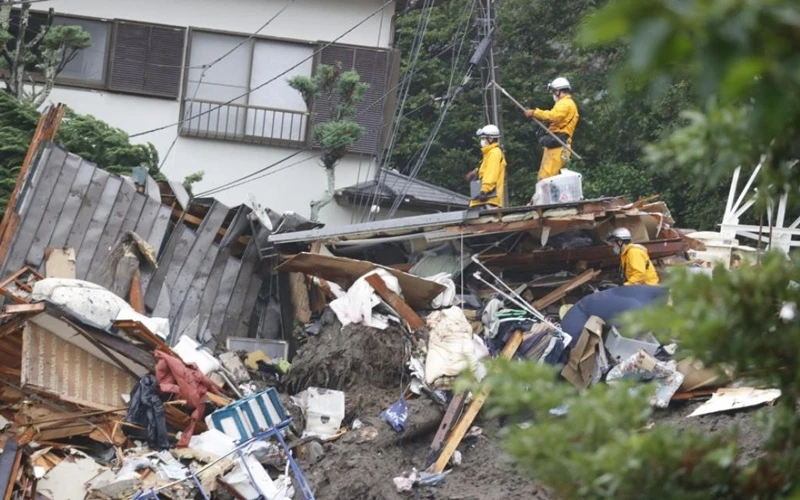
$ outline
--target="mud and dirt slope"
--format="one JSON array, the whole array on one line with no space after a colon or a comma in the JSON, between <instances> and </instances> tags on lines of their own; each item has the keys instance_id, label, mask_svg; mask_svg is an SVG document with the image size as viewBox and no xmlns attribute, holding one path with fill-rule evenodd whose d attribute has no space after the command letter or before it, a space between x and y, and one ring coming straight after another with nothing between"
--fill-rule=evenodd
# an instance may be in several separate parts
<instances>
[{"instance_id":1,"label":"mud and dirt slope","mask_svg":"<svg viewBox=\"0 0 800 500\"><path fill-rule=\"evenodd\" d=\"M299 462L319 499L413 499L506 500L510 498L543 499L555 498L525 471L517 469L503 451L498 421L479 418L475 424L483 429L482 436L461 444L462 464L451 472L441 486L416 488L412 492L398 493L391 479L413 470L424 468L430 445L442 414L440 409L427 398L409 400L409 424L402 434L396 433L377 416L398 398L408 380L403 365L409 344L400 329L390 329L380 332L364 327L351 326L342 329L336 321L322 330L318 336L309 339L294 361L288 386L293 394L311 386L342 390L346 393L347 413L344 424L350 426L355 418L363 423L363 428L349 431L336 441L324 444L322 457L300 453ZM747 461L759 456L764 435L757 423L757 410L684 418L702 403L677 404L668 410L656 412L653 419L656 424L698 429L708 432L721 432L738 427L742 461Z\"/></svg>"}]
</instances>

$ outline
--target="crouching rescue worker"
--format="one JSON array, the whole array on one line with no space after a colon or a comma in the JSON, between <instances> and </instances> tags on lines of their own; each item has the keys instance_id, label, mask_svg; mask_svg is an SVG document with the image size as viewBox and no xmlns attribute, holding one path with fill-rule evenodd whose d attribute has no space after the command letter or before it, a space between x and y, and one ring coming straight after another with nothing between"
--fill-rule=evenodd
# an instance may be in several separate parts
<instances>
[{"instance_id":1,"label":"crouching rescue worker","mask_svg":"<svg viewBox=\"0 0 800 500\"><path fill-rule=\"evenodd\" d=\"M608 239L613 247L614 253L620 255L621 260L620 265L621 274L624 281L623 285L659 285L659 278L654 266L651 261L647 250L644 246L632 243L632 236L630 232L627 228L617 228L613 230Z\"/></svg>"},{"instance_id":2,"label":"crouching rescue worker","mask_svg":"<svg viewBox=\"0 0 800 500\"><path fill-rule=\"evenodd\" d=\"M579 118L578 109L571 95L571 87L569 82L566 78L558 77L548 85L548 89L553 95L555 104L551 110L538 109L524 111L526 117L535 119L548 123L548 130L561 139L563 143L571 146L573 137ZM561 170L569 160L570 152L549 134L542 132L538 139L543 148L543 154L538 175L538 180L542 180L559 174Z\"/></svg>"},{"instance_id":3,"label":"crouching rescue worker","mask_svg":"<svg viewBox=\"0 0 800 500\"><path fill-rule=\"evenodd\" d=\"M478 130L476 134L480 139L480 143L482 155L482 161L480 167L469 172L466 177L468 181L480 180L480 193L472 196L469 207L480 206L502 207L506 175L506 160L498 142L500 132L498 127L490 124Z\"/></svg>"}]
</instances>

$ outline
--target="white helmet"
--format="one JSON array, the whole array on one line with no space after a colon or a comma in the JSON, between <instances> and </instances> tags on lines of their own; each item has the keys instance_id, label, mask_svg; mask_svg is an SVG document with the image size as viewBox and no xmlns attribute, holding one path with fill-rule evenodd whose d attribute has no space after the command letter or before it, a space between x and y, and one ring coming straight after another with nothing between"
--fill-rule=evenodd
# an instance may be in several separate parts
<instances>
[{"instance_id":1,"label":"white helmet","mask_svg":"<svg viewBox=\"0 0 800 500\"><path fill-rule=\"evenodd\" d=\"M610 234L608 238L609 241L617 240L624 241L631 241L632 237L631 232L627 228L621 227L613 230Z\"/></svg>"},{"instance_id":2,"label":"white helmet","mask_svg":"<svg viewBox=\"0 0 800 500\"><path fill-rule=\"evenodd\" d=\"M498 127L494 125L490 124L477 130L476 135L481 137L500 138L500 131Z\"/></svg>"},{"instance_id":3,"label":"white helmet","mask_svg":"<svg viewBox=\"0 0 800 500\"><path fill-rule=\"evenodd\" d=\"M566 78L562 77L558 77L552 81L548 86L548 91L552 92L556 90L565 90L563 89L571 90L571 86L569 82Z\"/></svg>"}]
</instances>

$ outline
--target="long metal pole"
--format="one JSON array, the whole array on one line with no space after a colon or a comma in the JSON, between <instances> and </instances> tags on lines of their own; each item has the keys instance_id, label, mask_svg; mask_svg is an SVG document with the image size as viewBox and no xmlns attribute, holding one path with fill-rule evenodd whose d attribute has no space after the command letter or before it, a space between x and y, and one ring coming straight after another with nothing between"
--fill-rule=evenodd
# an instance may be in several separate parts
<instances>
[{"instance_id":1,"label":"long metal pole","mask_svg":"<svg viewBox=\"0 0 800 500\"><path fill-rule=\"evenodd\" d=\"M549 128L536 118L531 119L541 128L558 142L561 146L565 148L574 156L579 159L583 158L575 152L571 147L548 129ZM523 111L527 110L524 106L515 99L502 87L495 81L492 81L491 84L512 101L517 107Z\"/></svg>"}]
</instances>

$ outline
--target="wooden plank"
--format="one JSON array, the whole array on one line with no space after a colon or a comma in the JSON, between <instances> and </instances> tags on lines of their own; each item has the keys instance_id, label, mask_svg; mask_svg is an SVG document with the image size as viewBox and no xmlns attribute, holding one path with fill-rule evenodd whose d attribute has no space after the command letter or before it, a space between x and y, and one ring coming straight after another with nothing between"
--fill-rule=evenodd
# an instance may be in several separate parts
<instances>
[{"instance_id":1,"label":"wooden plank","mask_svg":"<svg viewBox=\"0 0 800 500\"><path fill-rule=\"evenodd\" d=\"M212 312L222 280L227 263L230 258L230 249L226 248L222 248L218 252L216 257L212 265L211 271L202 292L199 308L198 335L202 336L207 329Z\"/></svg>"},{"instance_id":2,"label":"wooden plank","mask_svg":"<svg viewBox=\"0 0 800 500\"><path fill-rule=\"evenodd\" d=\"M430 307L430 302L445 289L443 285L393 269L379 266L374 263L346 258L307 253L301 253L292 257L278 267L277 270L292 272L301 272L335 282L346 290L359 278L368 272L378 268L385 269L398 279L406 302L411 307L415 309L424 309Z\"/></svg>"},{"instance_id":3,"label":"wooden plank","mask_svg":"<svg viewBox=\"0 0 800 500\"><path fill-rule=\"evenodd\" d=\"M439 457L429 471L439 473L443 471L462 440L470 428L475 419L485 403L490 393L489 388L482 388L469 405L449 436ZM518 349L522 341L522 331L515 331L504 347L500 356L506 359L511 359Z\"/></svg>"},{"instance_id":4,"label":"wooden plank","mask_svg":"<svg viewBox=\"0 0 800 500\"><path fill-rule=\"evenodd\" d=\"M185 294L178 314L174 317L170 319L170 323L179 335L201 311L200 307L203 295L207 285L219 252L218 246L212 243L208 248L206 254L202 258L202 262L189 288ZM200 321L198 321L198 335L200 331ZM219 275L221 278L221 270Z\"/></svg>"},{"instance_id":5,"label":"wooden plank","mask_svg":"<svg viewBox=\"0 0 800 500\"><path fill-rule=\"evenodd\" d=\"M462 393L454 395L448 407L431 445L431 451L426 466L427 468L434 463L441 449L442 444L449 433L453 424L459 417L464 405L468 392L462 392Z\"/></svg>"},{"instance_id":6,"label":"wooden plank","mask_svg":"<svg viewBox=\"0 0 800 500\"><path fill-rule=\"evenodd\" d=\"M98 199L89 201L94 205L94 210L92 216L82 240L79 245L74 245L73 248L79 248L77 253L76 272L78 279L85 279L91 266L91 263L105 229L107 222L118 196L122 182L121 178L114 176L110 176L104 187L103 191Z\"/></svg>"},{"instance_id":7,"label":"wooden plank","mask_svg":"<svg viewBox=\"0 0 800 500\"><path fill-rule=\"evenodd\" d=\"M130 288L129 302L135 311L141 314L145 313L144 301L141 282L141 273L139 269L135 269Z\"/></svg>"},{"instance_id":8,"label":"wooden plank","mask_svg":"<svg viewBox=\"0 0 800 500\"><path fill-rule=\"evenodd\" d=\"M248 215L251 211L251 209L245 205L241 205L234 216L226 231L224 236L220 242L220 247L225 248L238 240L240 236L244 234L250 226L248 218Z\"/></svg>"},{"instance_id":9,"label":"wooden plank","mask_svg":"<svg viewBox=\"0 0 800 500\"><path fill-rule=\"evenodd\" d=\"M41 312L45 310L46 306L44 302L38 302L40 303L24 304L11 304L5 306L5 312L9 314L29 313L36 312Z\"/></svg>"},{"instance_id":10,"label":"wooden plank","mask_svg":"<svg viewBox=\"0 0 800 500\"><path fill-rule=\"evenodd\" d=\"M46 207L51 197L67 154L63 149L52 147L47 155L43 154L39 162L38 171L33 173L37 178L32 193L25 196L26 202L24 212L21 216L14 240L8 252L5 267L7 271L15 270L23 266L28 253L33 244L37 228L42 222Z\"/></svg>"},{"instance_id":11,"label":"wooden plank","mask_svg":"<svg viewBox=\"0 0 800 500\"><path fill-rule=\"evenodd\" d=\"M229 258L226 263L218 290L213 305L206 329L213 335L221 334L226 311L231 298L242 263L239 259L233 258Z\"/></svg>"},{"instance_id":12,"label":"wooden plank","mask_svg":"<svg viewBox=\"0 0 800 500\"><path fill-rule=\"evenodd\" d=\"M70 247L76 250L76 273L77 271L77 259L80 255L80 248L84 240L84 238L92 222L92 218L99 201L106 189L106 186L112 177L109 173L98 168L93 171L93 175L85 195L82 200L69 233L65 246Z\"/></svg>"},{"instance_id":13,"label":"wooden plank","mask_svg":"<svg viewBox=\"0 0 800 500\"><path fill-rule=\"evenodd\" d=\"M81 205L89 187L96 169L93 164L85 161L81 161L77 173L63 207L59 215L49 242L48 246L54 248L61 248L67 246L67 241Z\"/></svg>"},{"instance_id":14,"label":"wooden plank","mask_svg":"<svg viewBox=\"0 0 800 500\"><path fill-rule=\"evenodd\" d=\"M129 210L135 196L138 196L133 186L125 180L121 178L121 184L115 201L107 220L102 234L99 239L96 250L91 260L89 269L93 269L100 266L118 239L121 227Z\"/></svg>"},{"instance_id":15,"label":"wooden plank","mask_svg":"<svg viewBox=\"0 0 800 500\"><path fill-rule=\"evenodd\" d=\"M309 323L312 313L310 306L309 290L306 284L306 275L302 273L290 273L289 279L293 316L294 321L304 324Z\"/></svg>"},{"instance_id":16,"label":"wooden plank","mask_svg":"<svg viewBox=\"0 0 800 500\"><path fill-rule=\"evenodd\" d=\"M206 257L209 253L217 234L230 210L227 206L215 201L212 205L202 222L197 231L194 244L188 253L177 273L174 277L168 272L167 279L169 283L174 283L171 298L173 304L181 304L185 297ZM212 259L217 256L213 254ZM207 270L210 272L210 265Z\"/></svg>"},{"instance_id":17,"label":"wooden plank","mask_svg":"<svg viewBox=\"0 0 800 500\"><path fill-rule=\"evenodd\" d=\"M388 288L383 279L378 274L374 274L367 277L366 280L373 288L379 296L389 304L403 319L408 324L412 331L425 327L424 322L408 304L396 293Z\"/></svg>"},{"instance_id":18,"label":"wooden plank","mask_svg":"<svg viewBox=\"0 0 800 500\"><path fill-rule=\"evenodd\" d=\"M46 207L42 221L35 230L35 236L26 258L27 262L36 267L40 267L44 258L45 250L48 246L56 225L79 169L80 159L73 155L64 154L64 160L54 189L50 197L46 202Z\"/></svg>"},{"instance_id":19,"label":"wooden plank","mask_svg":"<svg viewBox=\"0 0 800 500\"><path fill-rule=\"evenodd\" d=\"M159 259L159 268L153 273L152 277L147 285L147 289L145 293L145 306L152 311L155 307L165 281L167 272L169 267L174 264L179 265L174 259L175 253L185 233L192 231L182 225L178 225L171 234L163 253ZM182 246L186 245L185 240Z\"/></svg>"},{"instance_id":20,"label":"wooden plank","mask_svg":"<svg viewBox=\"0 0 800 500\"><path fill-rule=\"evenodd\" d=\"M23 188L31 166L43 143L47 141L53 142L66 109L64 104L60 103L55 106L51 106L40 118L22 164L13 190L9 197L8 203L0 225L0 263L5 261L20 222L20 217L16 207L18 199Z\"/></svg>"},{"instance_id":21,"label":"wooden plank","mask_svg":"<svg viewBox=\"0 0 800 500\"><path fill-rule=\"evenodd\" d=\"M592 280L598 276L601 271L596 271L592 269L588 269L581 274L570 281L560 286L543 297L533 302L533 307L538 310L544 309L545 308L561 299L573 290Z\"/></svg>"},{"instance_id":22,"label":"wooden plank","mask_svg":"<svg viewBox=\"0 0 800 500\"><path fill-rule=\"evenodd\" d=\"M254 238L247 247L243 256L240 270L234 287L232 291L224 317L221 333L227 336L236 331L240 315L244 314L243 309L244 300L257 265L259 261L258 249Z\"/></svg>"}]
</instances>

